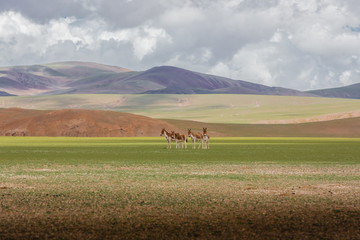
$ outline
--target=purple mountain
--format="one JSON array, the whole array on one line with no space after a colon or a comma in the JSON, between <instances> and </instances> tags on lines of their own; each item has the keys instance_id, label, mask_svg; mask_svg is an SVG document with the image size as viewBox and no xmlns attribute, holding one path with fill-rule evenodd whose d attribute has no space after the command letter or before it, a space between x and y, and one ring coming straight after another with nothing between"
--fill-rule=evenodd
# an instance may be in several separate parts
<instances>
[{"instance_id":1,"label":"purple mountain","mask_svg":"<svg viewBox=\"0 0 360 240\"><path fill-rule=\"evenodd\" d=\"M314 96L313 94L279 87L272 87L239 80L234 80L217 76L195 72L175 67L167 66L155 67L145 71L130 71L123 68L93 63L79 62L64 62L41 65L23 66L0 68L0 90L17 95L42 94L50 95L67 94L216 94L220 93L225 94L247 94L270 95L305 96Z\"/></svg>"}]
</instances>

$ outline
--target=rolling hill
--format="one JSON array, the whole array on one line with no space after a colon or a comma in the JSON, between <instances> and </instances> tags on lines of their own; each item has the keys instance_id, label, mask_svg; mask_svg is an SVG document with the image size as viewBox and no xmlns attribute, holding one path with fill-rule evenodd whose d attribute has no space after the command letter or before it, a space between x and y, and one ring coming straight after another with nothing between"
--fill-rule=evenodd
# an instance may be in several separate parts
<instances>
[{"instance_id":1,"label":"rolling hill","mask_svg":"<svg viewBox=\"0 0 360 240\"><path fill-rule=\"evenodd\" d=\"M0 136L61 136L84 137L123 137L146 136L159 136L160 132L162 128L172 129L176 131L180 131L178 128L166 122L142 116L132 114L109 111L89 110L74 110L70 109L50 111L34 110L28 110L16 108L10 108L8 109L0 109Z\"/></svg>"},{"instance_id":2,"label":"rolling hill","mask_svg":"<svg viewBox=\"0 0 360 240\"><path fill-rule=\"evenodd\" d=\"M234 80L207 74L199 73L175 67L167 66L154 67L148 70L139 72L133 71L119 67L109 66L95 63L77 62L62 62L42 65L20 66L0 68L0 89L9 93L20 95L40 95L83 94L191 94L246 94L269 95L304 96L313 96L312 94L290 89L278 87L271 87L239 80Z\"/></svg>"},{"instance_id":3,"label":"rolling hill","mask_svg":"<svg viewBox=\"0 0 360 240\"><path fill-rule=\"evenodd\" d=\"M360 83L356 83L358 84L353 84L348 86L336 88L324 89L318 90L308 91L308 93L318 95L323 97L336 98L345 98L360 99Z\"/></svg>"},{"instance_id":4,"label":"rolling hill","mask_svg":"<svg viewBox=\"0 0 360 240\"><path fill-rule=\"evenodd\" d=\"M167 119L190 120L211 123L268 123L279 123L283 124L322 121L336 119L356 117L360 116L360 101L356 99L347 99L312 97L286 96L254 95L232 94L176 94L73 94L69 95L0 97L0 108L18 107L30 109L54 110L57 109L78 109L109 110L121 112L125 112L142 115L158 119Z\"/></svg>"},{"instance_id":5,"label":"rolling hill","mask_svg":"<svg viewBox=\"0 0 360 240\"><path fill-rule=\"evenodd\" d=\"M0 96L15 96L15 95L7 93L8 92L0 91Z\"/></svg>"},{"instance_id":6,"label":"rolling hill","mask_svg":"<svg viewBox=\"0 0 360 240\"><path fill-rule=\"evenodd\" d=\"M68 84L82 79L96 76L101 80L103 75L110 74L114 74L128 72L129 70L122 68L94 63L82 62L63 62L59 63L55 63L39 65L4 67L0 67L0 90L6 91L6 92L18 95L33 95L60 90L69 89Z\"/></svg>"},{"instance_id":7,"label":"rolling hill","mask_svg":"<svg viewBox=\"0 0 360 240\"><path fill-rule=\"evenodd\" d=\"M263 137L360 137L360 118L353 118L311 123L293 124L277 125L279 124L230 124L208 123L179 120L158 120L138 115L110 111L88 110L74 110L68 109L51 111L45 110L28 110L16 108L10 108L8 109L0 109L0 136L61 136L84 137L125 137L148 136L159 136L161 129L173 130L186 134L187 129L190 128L194 131L201 131L202 127L208 127L210 136Z\"/></svg>"}]
</instances>

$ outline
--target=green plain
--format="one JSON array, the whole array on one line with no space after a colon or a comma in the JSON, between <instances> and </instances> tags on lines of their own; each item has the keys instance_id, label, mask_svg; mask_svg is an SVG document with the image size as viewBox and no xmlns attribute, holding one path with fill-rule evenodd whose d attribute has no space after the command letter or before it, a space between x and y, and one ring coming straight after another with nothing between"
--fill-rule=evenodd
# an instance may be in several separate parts
<instances>
[{"instance_id":1,"label":"green plain","mask_svg":"<svg viewBox=\"0 0 360 240\"><path fill-rule=\"evenodd\" d=\"M59 164L96 164L111 163L116 165L161 164L193 164L197 165L220 164L235 164L259 162L264 163L269 162L290 164L301 164L308 163L312 164L325 163L331 164L335 163L342 164L360 164L360 139L334 138L242 138L238 137L228 138L213 138L210 144L211 149L192 149L192 143L188 143L188 149L175 149L175 143L172 144L172 149L166 149L165 139L160 137L110 138L82 138L60 137L0 137L1 167L6 167L6 163L14 164L34 162L38 165L54 163Z\"/></svg>"},{"instance_id":2,"label":"green plain","mask_svg":"<svg viewBox=\"0 0 360 240\"><path fill-rule=\"evenodd\" d=\"M360 235L359 225L360 221L360 139L304 138L215 138L211 140L210 149L192 149L190 142L187 149L166 149L165 138L108 138L26 137L0 137L0 239L7 239L235 239L312 239L316 238L333 239L358 239Z\"/></svg>"}]
</instances>

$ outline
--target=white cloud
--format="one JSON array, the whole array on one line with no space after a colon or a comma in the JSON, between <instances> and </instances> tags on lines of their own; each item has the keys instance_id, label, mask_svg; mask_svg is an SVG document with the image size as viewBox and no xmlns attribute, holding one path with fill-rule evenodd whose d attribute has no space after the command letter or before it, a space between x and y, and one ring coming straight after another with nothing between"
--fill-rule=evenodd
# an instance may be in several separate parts
<instances>
[{"instance_id":1,"label":"white cloud","mask_svg":"<svg viewBox=\"0 0 360 240\"><path fill-rule=\"evenodd\" d=\"M79 1L85 9L87 9L93 12L95 12L97 9L100 3L100 1L98 0L75 0L75 2Z\"/></svg>"},{"instance_id":2,"label":"white cloud","mask_svg":"<svg viewBox=\"0 0 360 240\"><path fill-rule=\"evenodd\" d=\"M30 21L21 15L21 14L11 11L7 12L0 13L0 38L4 41L9 41L17 35L20 35L37 36L41 35L41 26Z\"/></svg>"},{"instance_id":3,"label":"white cloud","mask_svg":"<svg viewBox=\"0 0 360 240\"><path fill-rule=\"evenodd\" d=\"M252 42L244 43L232 57L215 64L210 72L223 74L238 79L247 80L264 84L304 89L341 86L353 83L356 81L352 73L359 69L360 65L358 58L360 54L360 33L350 30L346 25L359 26L360 18L343 5L334 1L298 1L284 0L279 2L275 9L257 10L252 10L264 14L264 18L274 18L277 28L273 30L271 25L266 27L274 32L267 38L254 36ZM257 14L252 13L253 18L255 22Z\"/></svg>"},{"instance_id":4,"label":"white cloud","mask_svg":"<svg viewBox=\"0 0 360 240\"><path fill-rule=\"evenodd\" d=\"M182 6L184 7L179 7L166 11L160 18L161 23L166 26L178 28L176 27L185 27L193 24L197 24L197 22L205 21L205 17L203 12L198 8L190 6Z\"/></svg>"},{"instance_id":5,"label":"white cloud","mask_svg":"<svg viewBox=\"0 0 360 240\"><path fill-rule=\"evenodd\" d=\"M167 44L171 43L171 38L164 29L145 26L141 26L134 28L112 31L106 30L108 27L102 19L94 19L80 20L74 17L69 17L57 19L53 19L45 24L37 24L26 18L19 13L11 12L4 12L0 14L0 49L7 49L3 54L7 51L13 55L14 61L18 64L24 64L21 60L26 55L31 54L34 60L44 57L46 62L46 56L51 55L51 51L62 46L64 47L72 45L72 49L78 52L74 54L66 51L62 52L63 58L71 58L75 55L81 55L86 51L92 51L97 54L101 50L102 42L114 41L117 43L116 47L121 48L119 45L126 45L131 44L133 47L133 57L140 61L147 55L151 54L156 50L158 43ZM0 63L6 65L5 58ZM31 63L31 59L27 59L27 63Z\"/></svg>"},{"instance_id":6,"label":"white cloud","mask_svg":"<svg viewBox=\"0 0 360 240\"><path fill-rule=\"evenodd\" d=\"M77 20L73 17L71 18L65 18L49 21L51 22L44 27L43 26L43 31L46 36L46 47L54 45L58 43L58 42L69 41L73 42L74 44L78 44L85 45L86 43L83 38L82 38L78 35L73 33L71 28L71 24Z\"/></svg>"},{"instance_id":7,"label":"white cloud","mask_svg":"<svg viewBox=\"0 0 360 240\"><path fill-rule=\"evenodd\" d=\"M146 26L143 30L143 34L135 37L133 45L134 51L134 55L135 55L137 59L141 60L147 55L154 52L157 46L158 42L159 41L169 43L171 43L171 37L167 34L165 30L147 27Z\"/></svg>"},{"instance_id":8,"label":"white cloud","mask_svg":"<svg viewBox=\"0 0 360 240\"><path fill-rule=\"evenodd\" d=\"M214 75L225 76L223 77L231 78L231 76L230 69L228 65L222 62L218 62L210 71L209 73Z\"/></svg>"},{"instance_id":9,"label":"white cloud","mask_svg":"<svg viewBox=\"0 0 360 240\"><path fill-rule=\"evenodd\" d=\"M276 82L274 82L276 73L272 73L270 67L281 60L277 55L277 49L273 46L269 45L265 45L260 47L257 45L254 46L250 45L246 47L238 51L239 52L233 56L232 63L233 67L238 66L237 70L237 75L242 76L242 78L248 80L272 86Z\"/></svg>"},{"instance_id":10,"label":"white cloud","mask_svg":"<svg viewBox=\"0 0 360 240\"><path fill-rule=\"evenodd\" d=\"M340 75L339 79L342 84L347 85L348 85L352 83L350 77L351 79L351 71L345 71Z\"/></svg>"},{"instance_id":11,"label":"white cloud","mask_svg":"<svg viewBox=\"0 0 360 240\"><path fill-rule=\"evenodd\" d=\"M29 54L28 50L32 51L31 54L46 54L48 48L52 46L66 41L70 41L79 47L87 46L92 43L92 39L90 39L88 34L92 34L94 33L85 32L85 28L80 28L71 25L78 20L74 17L66 18L54 19L43 25L35 23L18 13L13 12L4 12L0 14L0 39L5 49L7 43L11 50L22 48L25 54ZM21 58L21 55L13 57Z\"/></svg>"},{"instance_id":12,"label":"white cloud","mask_svg":"<svg viewBox=\"0 0 360 240\"><path fill-rule=\"evenodd\" d=\"M113 32L106 31L101 34L98 39L106 41L114 40L120 43L122 42L127 43L132 43L135 57L139 60L142 60L146 55L150 54L156 50L157 45L159 41L165 43L171 43L171 38L164 29L148 27L147 25L143 27L136 28L130 29L126 29Z\"/></svg>"}]
</instances>

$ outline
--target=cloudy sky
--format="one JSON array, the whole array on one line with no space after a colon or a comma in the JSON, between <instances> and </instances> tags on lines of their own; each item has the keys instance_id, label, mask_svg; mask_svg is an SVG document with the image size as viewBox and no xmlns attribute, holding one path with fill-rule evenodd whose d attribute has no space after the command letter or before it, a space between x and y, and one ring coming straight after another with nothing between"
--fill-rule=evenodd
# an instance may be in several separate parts
<instances>
[{"instance_id":1,"label":"cloudy sky","mask_svg":"<svg viewBox=\"0 0 360 240\"><path fill-rule=\"evenodd\" d=\"M259 83L271 86L279 86L303 90L343 86L360 82L360 5L358 0L177 0L0 0L0 66L43 63L74 60L89 61L125 67L134 70L143 70L160 65L172 65L196 71Z\"/></svg>"}]
</instances>

